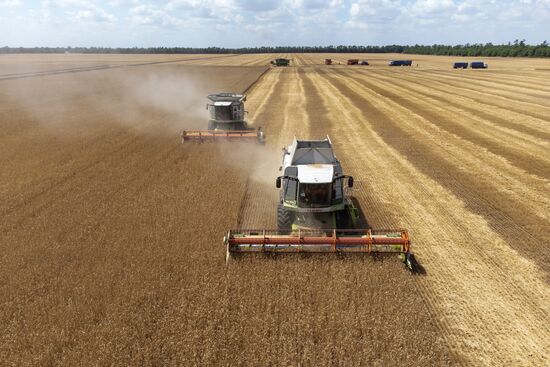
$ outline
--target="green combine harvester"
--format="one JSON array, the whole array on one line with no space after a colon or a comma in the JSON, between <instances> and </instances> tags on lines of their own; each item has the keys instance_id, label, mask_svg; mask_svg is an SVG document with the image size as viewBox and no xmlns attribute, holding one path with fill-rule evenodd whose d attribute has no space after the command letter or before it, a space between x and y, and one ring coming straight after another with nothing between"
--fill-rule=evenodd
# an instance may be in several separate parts
<instances>
[{"instance_id":1,"label":"green combine harvester","mask_svg":"<svg viewBox=\"0 0 550 367\"><path fill-rule=\"evenodd\" d=\"M289 66L290 63L290 59L282 58L278 58L271 61L272 66L273 65L279 67L285 66Z\"/></svg>"}]
</instances>

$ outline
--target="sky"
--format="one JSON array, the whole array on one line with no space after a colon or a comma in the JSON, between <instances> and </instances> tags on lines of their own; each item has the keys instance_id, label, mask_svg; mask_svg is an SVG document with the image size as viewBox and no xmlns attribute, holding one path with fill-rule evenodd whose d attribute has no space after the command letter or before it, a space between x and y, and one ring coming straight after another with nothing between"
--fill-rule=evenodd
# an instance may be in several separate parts
<instances>
[{"instance_id":1,"label":"sky","mask_svg":"<svg viewBox=\"0 0 550 367\"><path fill-rule=\"evenodd\" d=\"M199 47L312 46L343 45L430 44L499 43L524 39L531 45L550 39L550 0L287 0L181 0L161 1L139 0L46 0L40 1L0 0L0 46L23 47L95 46L100 47L151 47L162 46Z\"/></svg>"}]
</instances>

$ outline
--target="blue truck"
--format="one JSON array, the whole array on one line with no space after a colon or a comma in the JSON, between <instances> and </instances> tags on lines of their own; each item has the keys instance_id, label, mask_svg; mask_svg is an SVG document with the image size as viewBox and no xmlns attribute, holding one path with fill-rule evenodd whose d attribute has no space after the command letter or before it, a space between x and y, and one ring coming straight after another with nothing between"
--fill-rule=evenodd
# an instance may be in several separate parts
<instances>
[{"instance_id":1,"label":"blue truck","mask_svg":"<svg viewBox=\"0 0 550 367\"><path fill-rule=\"evenodd\" d=\"M453 68L456 69L460 68L465 69L469 68L468 67L468 63L466 62L456 62L453 64Z\"/></svg>"},{"instance_id":2,"label":"blue truck","mask_svg":"<svg viewBox=\"0 0 550 367\"><path fill-rule=\"evenodd\" d=\"M481 61L470 62L470 67L473 69L484 69L488 67L488 65Z\"/></svg>"},{"instance_id":3,"label":"blue truck","mask_svg":"<svg viewBox=\"0 0 550 367\"><path fill-rule=\"evenodd\" d=\"M393 60L389 62L389 66L412 66L412 60Z\"/></svg>"}]
</instances>

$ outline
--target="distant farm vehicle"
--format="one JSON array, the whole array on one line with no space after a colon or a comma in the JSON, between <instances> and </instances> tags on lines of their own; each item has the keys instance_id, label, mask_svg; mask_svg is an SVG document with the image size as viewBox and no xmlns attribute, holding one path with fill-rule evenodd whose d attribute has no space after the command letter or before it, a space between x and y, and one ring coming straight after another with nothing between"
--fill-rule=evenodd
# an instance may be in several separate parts
<instances>
[{"instance_id":1,"label":"distant farm vehicle","mask_svg":"<svg viewBox=\"0 0 550 367\"><path fill-rule=\"evenodd\" d=\"M468 63L466 62L456 62L453 64L453 68L455 69L459 69L459 68L463 69L467 69L468 67Z\"/></svg>"},{"instance_id":2,"label":"distant farm vehicle","mask_svg":"<svg viewBox=\"0 0 550 367\"><path fill-rule=\"evenodd\" d=\"M347 61L347 65L358 65L359 63L359 59L348 59Z\"/></svg>"},{"instance_id":3,"label":"distant farm vehicle","mask_svg":"<svg viewBox=\"0 0 550 367\"><path fill-rule=\"evenodd\" d=\"M290 62L290 59L282 58L278 58L271 61L271 64L278 67L282 67L289 66Z\"/></svg>"},{"instance_id":4,"label":"distant farm vehicle","mask_svg":"<svg viewBox=\"0 0 550 367\"><path fill-rule=\"evenodd\" d=\"M348 189L353 187L353 177L345 175L339 160L335 157L329 137L323 140L295 140L287 147L283 148L282 176L277 177L276 186L280 191L280 199L277 208L277 230L230 230L224 238L226 249L226 261L230 260L234 254L245 253L377 253L397 254L409 270L415 272L420 269L410 249L410 242L407 230L400 229L378 230L356 228L361 224L359 220L359 209L355 206Z\"/></svg>"},{"instance_id":5,"label":"distant farm vehicle","mask_svg":"<svg viewBox=\"0 0 550 367\"><path fill-rule=\"evenodd\" d=\"M333 61L332 63L332 59L325 59L324 63L326 64L324 65L332 65Z\"/></svg>"},{"instance_id":6,"label":"distant farm vehicle","mask_svg":"<svg viewBox=\"0 0 550 367\"><path fill-rule=\"evenodd\" d=\"M260 126L256 129L249 127L245 117L244 101L246 101L246 95L242 94L228 93L209 94L207 97L210 101L206 106L210 114L208 125L208 130L185 130L181 132L182 143L189 141L228 140L235 140L256 141L264 144L265 138L263 130Z\"/></svg>"},{"instance_id":7,"label":"distant farm vehicle","mask_svg":"<svg viewBox=\"0 0 550 367\"><path fill-rule=\"evenodd\" d=\"M470 62L470 67L473 69L484 69L488 68L488 65L485 63L481 61Z\"/></svg>"},{"instance_id":8,"label":"distant farm vehicle","mask_svg":"<svg viewBox=\"0 0 550 367\"><path fill-rule=\"evenodd\" d=\"M369 64L367 60L363 60L359 62L359 66L360 65L368 66Z\"/></svg>"},{"instance_id":9,"label":"distant farm vehicle","mask_svg":"<svg viewBox=\"0 0 550 367\"><path fill-rule=\"evenodd\" d=\"M389 66L412 66L412 60L393 60L389 62Z\"/></svg>"}]
</instances>

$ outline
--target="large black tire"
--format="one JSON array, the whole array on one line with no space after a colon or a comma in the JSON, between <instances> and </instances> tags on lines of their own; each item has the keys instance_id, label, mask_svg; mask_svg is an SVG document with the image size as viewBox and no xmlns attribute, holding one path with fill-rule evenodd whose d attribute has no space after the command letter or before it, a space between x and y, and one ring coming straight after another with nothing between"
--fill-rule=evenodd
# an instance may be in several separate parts
<instances>
[{"instance_id":1,"label":"large black tire","mask_svg":"<svg viewBox=\"0 0 550 367\"><path fill-rule=\"evenodd\" d=\"M347 209L343 210L342 210L335 213L336 225L337 229L353 229L352 221L350 215L349 211Z\"/></svg>"},{"instance_id":2,"label":"large black tire","mask_svg":"<svg viewBox=\"0 0 550 367\"><path fill-rule=\"evenodd\" d=\"M425 272L424 268L419 264L415 257L413 253L406 253L405 256L404 261L405 265L410 272L414 274L424 274Z\"/></svg>"},{"instance_id":3,"label":"large black tire","mask_svg":"<svg viewBox=\"0 0 550 367\"><path fill-rule=\"evenodd\" d=\"M292 213L286 210L281 202L280 204L279 202L277 209L277 221L278 229L281 231L286 232L290 232L292 228Z\"/></svg>"}]
</instances>

